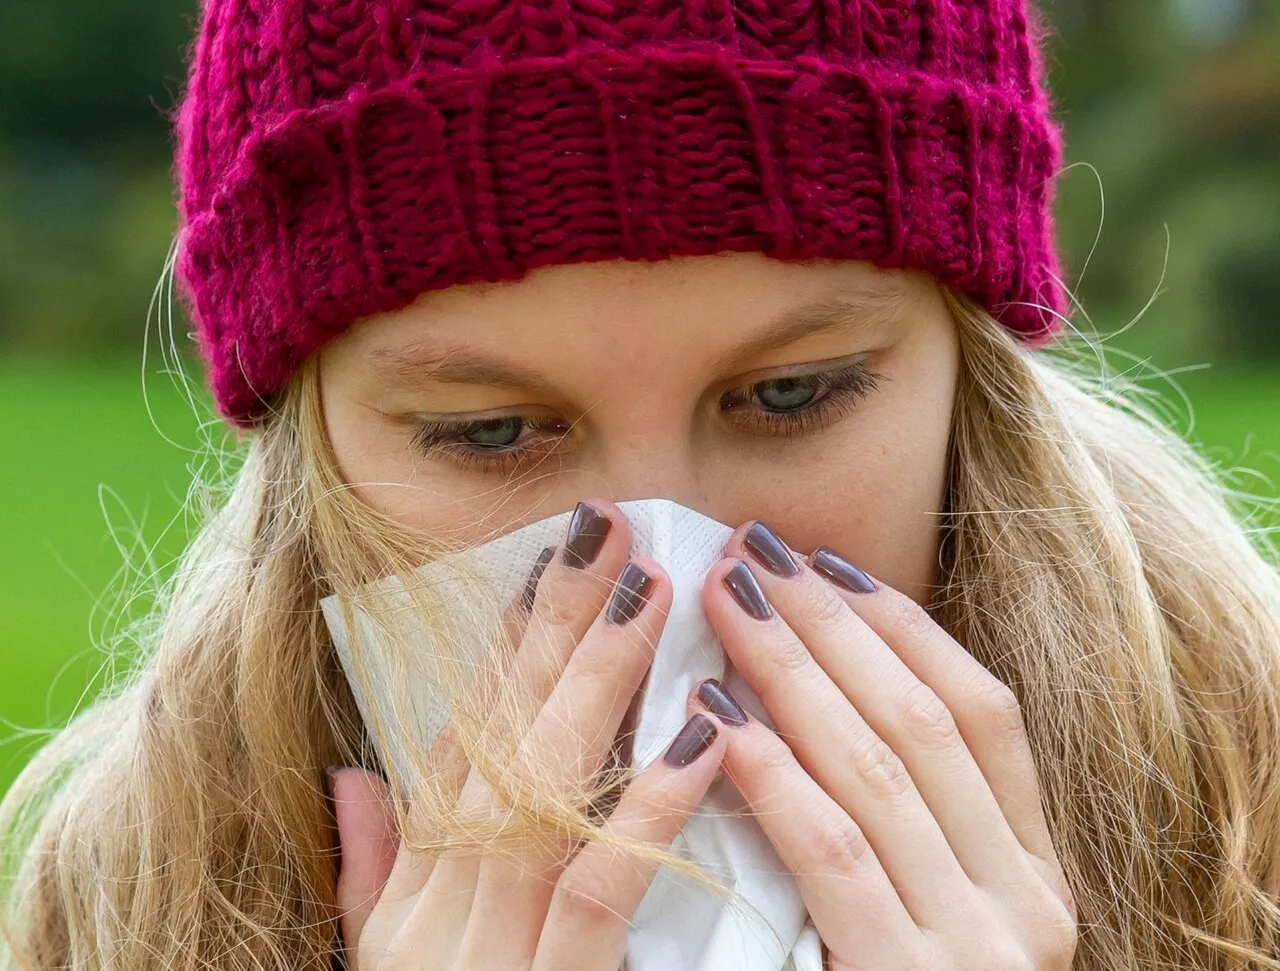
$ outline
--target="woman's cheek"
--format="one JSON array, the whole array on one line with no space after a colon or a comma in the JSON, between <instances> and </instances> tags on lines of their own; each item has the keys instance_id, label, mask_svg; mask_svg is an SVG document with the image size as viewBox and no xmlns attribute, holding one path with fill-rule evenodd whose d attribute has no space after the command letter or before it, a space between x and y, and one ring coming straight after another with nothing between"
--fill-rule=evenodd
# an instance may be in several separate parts
<instances>
[{"instance_id":1,"label":"woman's cheek","mask_svg":"<svg viewBox=\"0 0 1280 971\"><path fill-rule=\"evenodd\" d=\"M477 489L474 478L469 479L436 458L429 458L412 446L410 430L398 424L383 420L374 421L352 409L333 408L327 415L328 432L342 479L347 482L358 499L380 513L411 529L440 532L470 521L477 515Z\"/></svg>"},{"instance_id":2,"label":"woman's cheek","mask_svg":"<svg viewBox=\"0 0 1280 971\"><path fill-rule=\"evenodd\" d=\"M867 571L920 602L928 601L936 576L941 516L945 500L947 468L947 434L938 435L925 428L906 436L897 422L884 429L854 420L844 435L828 433L822 448L791 448L779 451L776 467L768 477L772 488L743 493L733 505L746 511L735 522L751 518L763 519L797 551L807 554L820 545L828 545Z\"/></svg>"}]
</instances>

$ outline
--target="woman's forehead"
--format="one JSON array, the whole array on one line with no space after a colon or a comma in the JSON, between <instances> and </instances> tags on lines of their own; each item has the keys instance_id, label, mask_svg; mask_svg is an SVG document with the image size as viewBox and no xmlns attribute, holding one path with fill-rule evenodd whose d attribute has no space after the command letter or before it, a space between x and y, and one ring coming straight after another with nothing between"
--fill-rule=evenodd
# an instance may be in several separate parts
<instances>
[{"instance_id":1,"label":"woman's forehead","mask_svg":"<svg viewBox=\"0 0 1280 971\"><path fill-rule=\"evenodd\" d=\"M756 253L733 253L650 262L605 261L538 268L520 281L459 285L428 293L401 310L366 318L335 342L344 357L356 358L394 380L412 380L430 372L455 378L484 377L487 383L504 383L501 373L482 374L485 358L553 363L563 355L690 355L724 369L746 364L774 349L824 335L871 333L907 316L927 299L937 300L937 286L924 274L906 271L882 271L862 262L825 260L802 264L773 260ZM513 363L505 369L525 387L535 378Z\"/></svg>"}]
</instances>

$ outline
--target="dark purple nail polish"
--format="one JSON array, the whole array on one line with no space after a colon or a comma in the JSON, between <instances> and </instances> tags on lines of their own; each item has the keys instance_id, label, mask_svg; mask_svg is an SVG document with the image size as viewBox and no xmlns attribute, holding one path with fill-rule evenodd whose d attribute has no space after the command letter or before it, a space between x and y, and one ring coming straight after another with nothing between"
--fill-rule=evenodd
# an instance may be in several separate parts
<instances>
[{"instance_id":1,"label":"dark purple nail polish","mask_svg":"<svg viewBox=\"0 0 1280 971\"><path fill-rule=\"evenodd\" d=\"M751 571L745 562L740 561L723 577L723 582L739 605L747 614L755 619L763 621L773 616L773 610Z\"/></svg>"},{"instance_id":2,"label":"dark purple nail polish","mask_svg":"<svg viewBox=\"0 0 1280 971\"><path fill-rule=\"evenodd\" d=\"M647 595L652 586L652 578L646 572L633 562L628 562L616 584L606 610L606 621L616 625L622 625L634 619L647 601Z\"/></svg>"},{"instance_id":3,"label":"dark purple nail polish","mask_svg":"<svg viewBox=\"0 0 1280 971\"><path fill-rule=\"evenodd\" d=\"M725 686L716 679L707 679L699 686L697 697L712 713L733 726L741 726L747 724L748 716Z\"/></svg>"},{"instance_id":4,"label":"dark purple nail polish","mask_svg":"<svg viewBox=\"0 0 1280 971\"><path fill-rule=\"evenodd\" d=\"M535 600L538 583L546 567L554 557L556 550L555 545L544 548L533 565L521 595L521 605L527 611L532 609Z\"/></svg>"},{"instance_id":5,"label":"dark purple nail polish","mask_svg":"<svg viewBox=\"0 0 1280 971\"><path fill-rule=\"evenodd\" d=\"M743 545L754 559L776 576L788 578L798 575L799 569L791 552L775 533L758 520L746 532L743 537Z\"/></svg>"},{"instance_id":6,"label":"dark purple nail polish","mask_svg":"<svg viewBox=\"0 0 1280 971\"><path fill-rule=\"evenodd\" d=\"M563 562L570 567L580 569L590 564L597 558L611 527L611 520L584 502L579 502L574 511L569 527L563 554Z\"/></svg>"},{"instance_id":7,"label":"dark purple nail polish","mask_svg":"<svg viewBox=\"0 0 1280 971\"><path fill-rule=\"evenodd\" d=\"M714 721L701 713L696 713L688 720L666 750L664 760L667 765L678 768L687 766L705 752L714 741L718 733L718 729Z\"/></svg>"},{"instance_id":8,"label":"dark purple nail polish","mask_svg":"<svg viewBox=\"0 0 1280 971\"><path fill-rule=\"evenodd\" d=\"M810 564L815 571L839 587L855 593L870 593L877 589L873 581L863 572L828 547L822 545L809 558Z\"/></svg>"}]
</instances>

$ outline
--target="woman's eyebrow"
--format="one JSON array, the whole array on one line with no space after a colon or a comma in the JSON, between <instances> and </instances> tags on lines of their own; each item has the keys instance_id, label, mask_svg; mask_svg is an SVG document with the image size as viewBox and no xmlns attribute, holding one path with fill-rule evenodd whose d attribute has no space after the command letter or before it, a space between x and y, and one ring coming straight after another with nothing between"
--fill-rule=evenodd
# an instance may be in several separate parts
<instances>
[{"instance_id":1,"label":"woman's eyebrow","mask_svg":"<svg viewBox=\"0 0 1280 971\"><path fill-rule=\"evenodd\" d=\"M382 379L407 385L415 385L425 381L447 384L463 384L523 390L546 394L554 391L553 385L539 373L516 364L499 362L473 357L467 348L431 347L420 344L411 344L403 348L373 348L370 353L374 369Z\"/></svg>"},{"instance_id":2,"label":"woman's eyebrow","mask_svg":"<svg viewBox=\"0 0 1280 971\"><path fill-rule=\"evenodd\" d=\"M546 394L556 389L544 376L519 364L495 361L476 357L465 347L434 347L424 343L414 343L403 347L375 347L369 352L373 368L381 379L411 386L427 381L445 384L462 384L522 390ZM725 370L743 365L765 353L817 334L832 331L854 331L892 318L898 309L900 294L888 291L869 296L861 293L855 298L834 295L787 309L773 319L766 329L732 348L719 366Z\"/></svg>"},{"instance_id":3,"label":"woman's eyebrow","mask_svg":"<svg viewBox=\"0 0 1280 971\"><path fill-rule=\"evenodd\" d=\"M857 331L898 317L903 295L898 291L886 290L869 295L859 294L856 298L834 295L791 308L778 315L765 330L733 348L721 364L722 369L728 370L745 364L769 351L781 348L805 338L832 331Z\"/></svg>"}]
</instances>

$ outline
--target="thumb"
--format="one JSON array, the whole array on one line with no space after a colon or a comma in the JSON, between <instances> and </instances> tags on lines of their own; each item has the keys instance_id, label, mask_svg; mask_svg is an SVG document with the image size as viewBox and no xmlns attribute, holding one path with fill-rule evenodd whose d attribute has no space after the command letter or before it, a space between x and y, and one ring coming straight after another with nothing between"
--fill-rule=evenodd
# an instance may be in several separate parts
<instances>
[{"instance_id":1,"label":"thumb","mask_svg":"<svg viewBox=\"0 0 1280 971\"><path fill-rule=\"evenodd\" d=\"M336 888L336 899L348 965L355 968L355 955L360 935L386 883L397 855L399 843L395 810L385 782L375 774L359 768L333 766L326 770L333 804L340 847L340 860Z\"/></svg>"}]
</instances>

